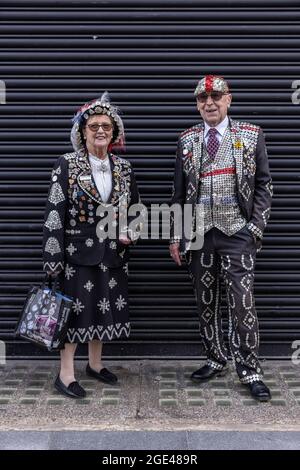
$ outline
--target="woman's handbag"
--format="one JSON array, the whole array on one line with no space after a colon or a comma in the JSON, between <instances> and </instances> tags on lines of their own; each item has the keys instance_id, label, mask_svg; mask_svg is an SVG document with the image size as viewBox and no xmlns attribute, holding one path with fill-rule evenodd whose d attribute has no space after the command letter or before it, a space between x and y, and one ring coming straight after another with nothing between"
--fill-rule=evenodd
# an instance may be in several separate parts
<instances>
[{"instance_id":1,"label":"woman's handbag","mask_svg":"<svg viewBox=\"0 0 300 470\"><path fill-rule=\"evenodd\" d=\"M57 290L57 279L53 282L47 278L41 286L32 286L29 291L19 320L15 331L15 335L25 339L41 347L51 351L59 349L63 349L68 327L68 321L72 307L73 299L63 294Z\"/></svg>"}]
</instances>

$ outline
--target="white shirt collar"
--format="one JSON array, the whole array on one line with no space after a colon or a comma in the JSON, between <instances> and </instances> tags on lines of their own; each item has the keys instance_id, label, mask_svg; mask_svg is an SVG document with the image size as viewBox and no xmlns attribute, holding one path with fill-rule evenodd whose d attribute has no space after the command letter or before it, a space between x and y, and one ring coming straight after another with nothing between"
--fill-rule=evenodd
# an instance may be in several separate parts
<instances>
[{"instance_id":1,"label":"white shirt collar","mask_svg":"<svg viewBox=\"0 0 300 470\"><path fill-rule=\"evenodd\" d=\"M222 122L218 124L215 128L222 137L223 137L224 134L227 128L229 123L229 119L227 115L226 116ZM205 125L204 134L206 138L209 130L211 127L205 122L204 123Z\"/></svg>"},{"instance_id":2,"label":"white shirt collar","mask_svg":"<svg viewBox=\"0 0 300 470\"><path fill-rule=\"evenodd\" d=\"M108 154L104 159L101 159L98 157L90 153L89 154L89 158L91 163L96 164L101 165L101 163L105 163L107 164L109 160Z\"/></svg>"}]
</instances>

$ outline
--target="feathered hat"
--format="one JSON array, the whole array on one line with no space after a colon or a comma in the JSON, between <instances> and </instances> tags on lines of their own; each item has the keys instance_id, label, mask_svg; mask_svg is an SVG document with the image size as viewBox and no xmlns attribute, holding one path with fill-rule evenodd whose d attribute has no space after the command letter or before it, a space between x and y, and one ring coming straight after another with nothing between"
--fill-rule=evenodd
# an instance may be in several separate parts
<instances>
[{"instance_id":1,"label":"feathered hat","mask_svg":"<svg viewBox=\"0 0 300 470\"><path fill-rule=\"evenodd\" d=\"M99 98L87 103L80 107L73 119L72 118L73 126L71 132L71 140L74 150L77 151L85 149L82 130L84 124L90 116L100 114L109 116L113 121L114 125L113 138L109 150L113 148L124 149L125 145L125 138L123 121L120 116L120 112L118 108L110 103L109 93L105 91L100 98Z\"/></svg>"}]
</instances>

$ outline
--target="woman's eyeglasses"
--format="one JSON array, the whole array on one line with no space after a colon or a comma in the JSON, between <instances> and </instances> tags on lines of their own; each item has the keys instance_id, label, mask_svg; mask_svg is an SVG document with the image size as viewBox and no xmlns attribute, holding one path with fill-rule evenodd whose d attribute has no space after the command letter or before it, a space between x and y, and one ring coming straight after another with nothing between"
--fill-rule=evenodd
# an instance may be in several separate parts
<instances>
[{"instance_id":1,"label":"woman's eyeglasses","mask_svg":"<svg viewBox=\"0 0 300 470\"><path fill-rule=\"evenodd\" d=\"M223 96L229 94L217 91L212 91L211 93L207 93L205 92L201 93L197 96L197 100L202 103L206 102L207 98L210 96L213 101L220 101Z\"/></svg>"},{"instance_id":2,"label":"woman's eyeglasses","mask_svg":"<svg viewBox=\"0 0 300 470\"><path fill-rule=\"evenodd\" d=\"M100 129L98 128L102 128L104 132L108 132L112 130L113 126L112 124L106 123L100 124L94 123L96 124L87 124L87 126L91 131L96 132Z\"/></svg>"}]
</instances>

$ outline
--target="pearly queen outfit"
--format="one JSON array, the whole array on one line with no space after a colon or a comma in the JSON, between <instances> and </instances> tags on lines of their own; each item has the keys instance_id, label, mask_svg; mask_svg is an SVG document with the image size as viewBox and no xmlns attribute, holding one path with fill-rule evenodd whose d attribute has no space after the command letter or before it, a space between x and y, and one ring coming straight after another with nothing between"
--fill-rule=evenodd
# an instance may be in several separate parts
<instances>
[{"instance_id":1,"label":"pearly queen outfit","mask_svg":"<svg viewBox=\"0 0 300 470\"><path fill-rule=\"evenodd\" d=\"M94 339L106 341L122 337L128 337L130 332L128 294L127 284L129 249L117 240L104 239L97 237L96 228L102 231L101 221L106 215L102 204L113 205L116 215L116 225L118 221L118 205L123 199L128 208L139 201L139 195L131 166L129 162L110 153L104 161L83 151L79 151L61 156L57 161L52 172L52 179L46 207L44 229L43 258L45 271L60 272L60 282L62 291L74 298L73 309L67 336L67 343L85 343ZM96 213L100 204L101 210Z\"/></svg>"},{"instance_id":2,"label":"pearly queen outfit","mask_svg":"<svg viewBox=\"0 0 300 470\"><path fill-rule=\"evenodd\" d=\"M191 250L187 239L176 236L173 228L171 243L180 242L181 250L185 254L197 301L200 325L200 333L207 356L207 363L210 367L221 370L225 367L229 355L223 336L220 306L221 296L221 280L224 281L227 296L229 348L232 359L241 382L248 383L261 380L263 372L258 359L259 335L253 292L254 271L256 252L260 248L264 230L270 213L272 190L272 185L263 133L258 126L245 122L235 121L227 117L212 131L204 122L189 129L182 133L178 142L173 195L171 204L191 204L194 215L197 204L202 204L204 220L204 243L201 249ZM215 153L208 151L208 140L211 136L214 141ZM195 231L195 214L192 224Z\"/></svg>"},{"instance_id":3,"label":"pearly queen outfit","mask_svg":"<svg viewBox=\"0 0 300 470\"><path fill-rule=\"evenodd\" d=\"M43 251L44 271L55 273L60 272L59 279L63 292L73 297L73 309L67 336L67 343L84 343L94 340L107 341L130 335L128 291L128 270L129 248L118 240L120 209L126 213L132 205L140 202L139 195L133 171L129 162L113 154L112 151L116 146L120 149L124 148L125 135L123 123L118 108L111 104L108 93L104 92L101 97L83 105L77 112L72 121L71 140L75 152L63 155L57 161L52 172L51 183L46 206L43 234ZM113 124L113 134L106 158L101 160L95 156L87 153L83 132L83 128L89 118L95 114L108 115ZM112 225L116 230L116 236L110 234L111 238L101 236L106 230L107 209L114 212ZM129 231L122 220L122 234L135 241L137 233ZM132 219L128 216L128 225Z\"/></svg>"}]
</instances>

